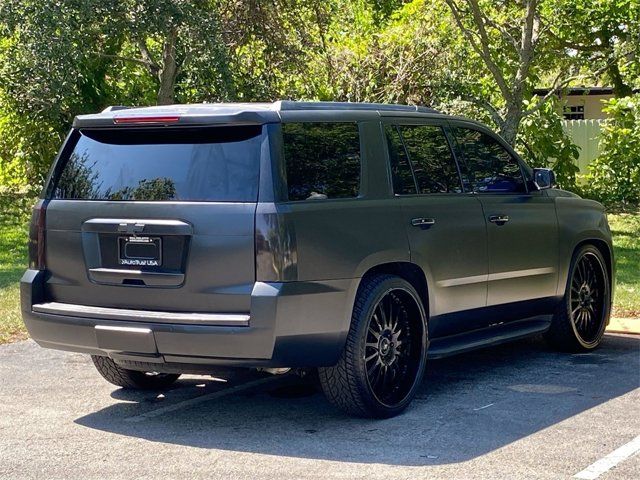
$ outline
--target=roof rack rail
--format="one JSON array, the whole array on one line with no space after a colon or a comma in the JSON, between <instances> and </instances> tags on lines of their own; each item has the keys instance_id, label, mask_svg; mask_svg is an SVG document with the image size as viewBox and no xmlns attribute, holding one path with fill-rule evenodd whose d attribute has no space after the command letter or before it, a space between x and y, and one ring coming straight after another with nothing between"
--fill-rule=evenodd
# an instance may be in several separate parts
<instances>
[{"instance_id":1,"label":"roof rack rail","mask_svg":"<svg viewBox=\"0 0 640 480\"><path fill-rule=\"evenodd\" d=\"M433 113L439 114L440 112L434 109L422 106L378 103L335 102L322 101L316 102L281 100L274 105L282 111L301 110L359 110L382 111L403 111L410 112Z\"/></svg>"},{"instance_id":2,"label":"roof rack rail","mask_svg":"<svg viewBox=\"0 0 640 480\"><path fill-rule=\"evenodd\" d=\"M104 109L101 113L105 113L134 108L134 107L129 106L117 105L112 105L114 106L109 106Z\"/></svg>"}]
</instances>

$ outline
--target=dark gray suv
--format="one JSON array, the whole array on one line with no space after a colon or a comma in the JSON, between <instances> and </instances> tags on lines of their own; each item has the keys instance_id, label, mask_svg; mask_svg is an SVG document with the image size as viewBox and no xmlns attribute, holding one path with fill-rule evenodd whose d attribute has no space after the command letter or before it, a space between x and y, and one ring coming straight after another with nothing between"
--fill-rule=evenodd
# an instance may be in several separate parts
<instances>
[{"instance_id":1,"label":"dark gray suv","mask_svg":"<svg viewBox=\"0 0 640 480\"><path fill-rule=\"evenodd\" d=\"M30 265L21 282L22 314L31 336L42 346L91 354L98 371L110 382L126 388L160 388L173 383L181 373L211 373L223 367L317 368L322 388L331 402L354 415L388 418L408 406L421 379L427 360L540 333L562 350L588 351L598 346L609 318L614 274L610 232L602 205L552 187L553 172L529 168L504 141L482 125L424 108L395 105L285 102L271 104L210 104L128 109L111 107L100 114L77 116L34 211L30 236Z\"/></svg>"}]
</instances>

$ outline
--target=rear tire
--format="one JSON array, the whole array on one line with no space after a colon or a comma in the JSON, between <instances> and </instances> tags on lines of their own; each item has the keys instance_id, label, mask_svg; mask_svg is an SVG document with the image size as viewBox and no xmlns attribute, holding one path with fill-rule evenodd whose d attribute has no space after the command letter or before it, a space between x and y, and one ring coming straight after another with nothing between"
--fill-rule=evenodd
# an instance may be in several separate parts
<instances>
[{"instance_id":1,"label":"rear tire","mask_svg":"<svg viewBox=\"0 0 640 480\"><path fill-rule=\"evenodd\" d=\"M328 400L334 405L352 415L371 418L388 418L399 414L410 404L421 382L426 364L427 340L427 326L425 310L418 294L408 282L396 276L380 275L363 281L356 297L350 328L342 355L336 365L317 369L321 385Z\"/></svg>"},{"instance_id":2,"label":"rear tire","mask_svg":"<svg viewBox=\"0 0 640 480\"><path fill-rule=\"evenodd\" d=\"M114 385L129 389L139 389L150 390L166 388L171 385L179 378L180 374L169 374L145 372L125 369L119 366L110 357L92 355L91 358L96 368L103 378Z\"/></svg>"},{"instance_id":3,"label":"rear tire","mask_svg":"<svg viewBox=\"0 0 640 480\"><path fill-rule=\"evenodd\" d=\"M593 350L600 345L609 318L611 306L611 286L606 262L598 249L592 245L585 245L576 251L571 262L565 293L562 302L558 305L549 330L544 335L547 341L554 347L562 351L573 352L585 352Z\"/></svg>"}]
</instances>

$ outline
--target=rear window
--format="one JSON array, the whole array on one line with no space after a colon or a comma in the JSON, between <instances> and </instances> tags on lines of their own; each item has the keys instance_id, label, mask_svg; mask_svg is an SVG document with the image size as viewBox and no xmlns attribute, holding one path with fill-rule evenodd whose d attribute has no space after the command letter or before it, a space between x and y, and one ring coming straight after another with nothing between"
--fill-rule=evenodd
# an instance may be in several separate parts
<instances>
[{"instance_id":1,"label":"rear window","mask_svg":"<svg viewBox=\"0 0 640 480\"><path fill-rule=\"evenodd\" d=\"M200 127L82 130L72 137L73 148L68 157L62 159L63 165L51 195L54 199L168 201L206 201L257 202L261 136L262 126L243 126L239 127Z\"/></svg>"},{"instance_id":2,"label":"rear window","mask_svg":"<svg viewBox=\"0 0 640 480\"><path fill-rule=\"evenodd\" d=\"M357 197L359 193L360 175L360 146L358 126L356 123L287 123L282 125L283 133L283 144L289 200L294 201Z\"/></svg>"}]
</instances>

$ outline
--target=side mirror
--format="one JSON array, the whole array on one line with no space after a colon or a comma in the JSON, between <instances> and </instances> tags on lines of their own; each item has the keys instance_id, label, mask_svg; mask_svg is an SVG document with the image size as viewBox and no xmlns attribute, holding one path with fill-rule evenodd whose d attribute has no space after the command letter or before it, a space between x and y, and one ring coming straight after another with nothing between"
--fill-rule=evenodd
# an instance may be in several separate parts
<instances>
[{"instance_id":1,"label":"side mirror","mask_svg":"<svg viewBox=\"0 0 640 480\"><path fill-rule=\"evenodd\" d=\"M555 184L556 181L554 172L550 169L544 168L534 168L534 182L538 190L542 190L552 188Z\"/></svg>"}]
</instances>

